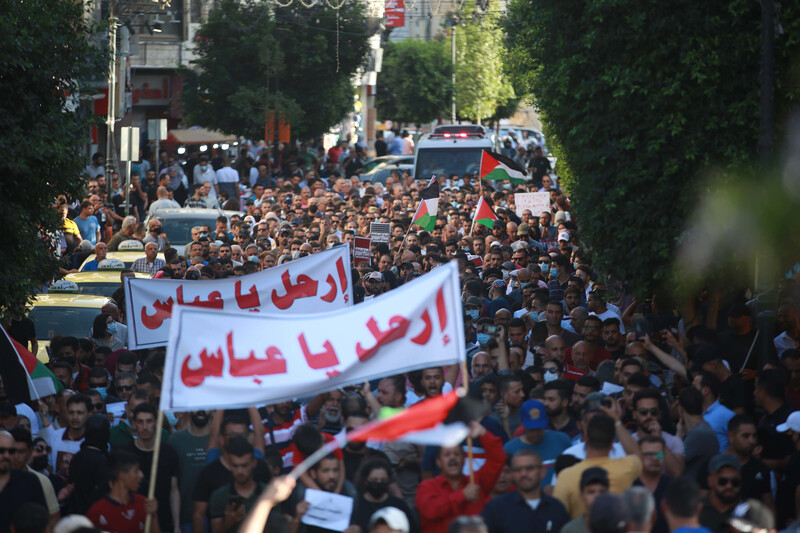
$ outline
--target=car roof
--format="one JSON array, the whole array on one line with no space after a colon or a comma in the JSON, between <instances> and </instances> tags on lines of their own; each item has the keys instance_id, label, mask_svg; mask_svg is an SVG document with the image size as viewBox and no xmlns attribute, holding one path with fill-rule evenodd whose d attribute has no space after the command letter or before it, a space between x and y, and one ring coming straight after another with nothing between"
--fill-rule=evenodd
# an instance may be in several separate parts
<instances>
[{"instance_id":1,"label":"car roof","mask_svg":"<svg viewBox=\"0 0 800 533\"><path fill-rule=\"evenodd\" d=\"M219 216L220 210L216 209L196 208L171 208L167 209L158 209L155 214L148 216L148 219L157 218L197 218L198 215L212 215L214 219ZM227 210L221 212L229 218L234 215L244 216L242 212L238 211Z\"/></svg>"},{"instance_id":2,"label":"car roof","mask_svg":"<svg viewBox=\"0 0 800 533\"><path fill-rule=\"evenodd\" d=\"M67 307L90 308L100 308L107 303L112 302L111 298L95 295L67 293L44 293L35 295L31 307Z\"/></svg>"},{"instance_id":3,"label":"car roof","mask_svg":"<svg viewBox=\"0 0 800 533\"><path fill-rule=\"evenodd\" d=\"M107 252L107 259L118 259L130 264L137 259L145 256L144 250L132 250L130 251L125 251ZM96 258L96 254L90 254L79 267L79 271L83 272L82 269L86 263L90 262ZM159 252L156 257L164 260L164 256L163 252ZM111 272L116 272L118 276L119 270L111 270Z\"/></svg>"},{"instance_id":4,"label":"car roof","mask_svg":"<svg viewBox=\"0 0 800 533\"><path fill-rule=\"evenodd\" d=\"M68 274L63 278L65 279L79 284L83 282L99 282L120 283L120 270L102 270L98 271L84 271ZM147 273L133 272L134 276L137 278L149 278L152 276Z\"/></svg>"}]
</instances>

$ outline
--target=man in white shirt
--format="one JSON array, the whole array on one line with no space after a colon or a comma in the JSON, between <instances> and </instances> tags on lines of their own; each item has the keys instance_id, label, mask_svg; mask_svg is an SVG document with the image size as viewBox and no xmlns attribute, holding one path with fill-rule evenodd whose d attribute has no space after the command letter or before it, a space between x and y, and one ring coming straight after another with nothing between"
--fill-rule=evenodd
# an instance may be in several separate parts
<instances>
[{"instance_id":1,"label":"man in white shirt","mask_svg":"<svg viewBox=\"0 0 800 533\"><path fill-rule=\"evenodd\" d=\"M800 344L797 339L800 339L800 322L797 309L794 305L788 303L783 305L778 309L777 318L777 326L784 331L774 338L773 342L778 356L780 357L785 350L797 348Z\"/></svg>"},{"instance_id":2,"label":"man in white shirt","mask_svg":"<svg viewBox=\"0 0 800 533\"><path fill-rule=\"evenodd\" d=\"M151 204L148 210L150 215L154 215L157 211L162 209L177 208L182 207L176 201L172 200L167 197L167 188L163 186L159 186L157 190L157 200Z\"/></svg>"},{"instance_id":3,"label":"man in white shirt","mask_svg":"<svg viewBox=\"0 0 800 533\"><path fill-rule=\"evenodd\" d=\"M207 156L201 156L193 171L193 182L196 184L203 184L207 183L211 185L208 192L208 198L212 200L217 200L218 187L217 176L213 168L209 164Z\"/></svg>"},{"instance_id":4,"label":"man in white shirt","mask_svg":"<svg viewBox=\"0 0 800 533\"><path fill-rule=\"evenodd\" d=\"M238 199L240 195L238 186L239 182L239 173L231 167L231 163L229 158L225 158L222 168L219 169L216 174L217 182L219 191L226 190L229 194L229 198Z\"/></svg>"}]
</instances>

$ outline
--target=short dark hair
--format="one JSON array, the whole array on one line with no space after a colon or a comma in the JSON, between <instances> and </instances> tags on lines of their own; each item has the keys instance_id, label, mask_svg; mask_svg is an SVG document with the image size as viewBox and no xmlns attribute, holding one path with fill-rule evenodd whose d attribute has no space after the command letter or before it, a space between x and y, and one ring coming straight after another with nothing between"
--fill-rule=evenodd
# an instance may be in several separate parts
<instances>
[{"instance_id":1,"label":"short dark hair","mask_svg":"<svg viewBox=\"0 0 800 533\"><path fill-rule=\"evenodd\" d=\"M784 401L786 393L786 379L783 370L775 369L764 369L758 373L756 381L756 389L763 389L767 394L771 398Z\"/></svg>"},{"instance_id":2,"label":"short dark hair","mask_svg":"<svg viewBox=\"0 0 800 533\"><path fill-rule=\"evenodd\" d=\"M736 414L728 421L727 432L736 432L741 426L746 425L751 425L756 426L756 422L752 416L745 414Z\"/></svg>"},{"instance_id":3,"label":"short dark hair","mask_svg":"<svg viewBox=\"0 0 800 533\"><path fill-rule=\"evenodd\" d=\"M65 404L67 408L71 405L75 403L83 403L85 406L88 412L91 412L93 407L91 399L85 394L79 394L81 393L71 396L67 399Z\"/></svg>"},{"instance_id":4,"label":"short dark hair","mask_svg":"<svg viewBox=\"0 0 800 533\"><path fill-rule=\"evenodd\" d=\"M390 484L394 477L392 466L387 460L381 457L376 457L374 458L366 459L357 470L354 480L357 487L363 490L366 485L366 479L373 470L380 469L384 470L387 474Z\"/></svg>"},{"instance_id":5,"label":"short dark hair","mask_svg":"<svg viewBox=\"0 0 800 533\"><path fill-rule=\"evenodd\" d=\"M644 370L642 363L637 359L633 357L629 357L629 358L624 359L622 365L621 363L620 369L621 369L627 366L638 366L641 372L645 371Z\"/></svg>"},{"instance_id":6,"label":"short dark hair","mask_svg":"<svg viewBox=\"0 0 800 533\"><path fill-rule=\"evenodd\" d=\"M660 401L661 397L659 393L656 389L650 388L646 388L635 393L632 400L633 407L635 410L638 406L639 401L643 399L651 399L656 400L660 408Z\"/></svg>"},{"instance_id":7,"label":"short dark hair","mask_svg":"<svg viewBox=\"0 0 800 533\"><path fill-rule=\"evenodd\" d=\"M558 392L560 400L565 400L569 399L570 392L569 389L569 384L564 380L557 380L543 384L545 385L543 387L544 392L554 390Z\"/></svg>"},{"instance_id":8,"label":"short dark hair","mask_svg":"<svg viewBox=\"0 0 800 533\"><path fill-rule=\"evenodd\" d=\"M592 321L596 321L602 328L602 319L596 315L590 315L586 318L585 322Z\"/></svg>"},{"instance_id":9,"label":"short dark hair","mask_svg":"<svg viewBox=\"0 0 800 533\"><path fill-rule=\"evenodd\" d=\"M157 419L158 411L155 406L150 403L146 402L139 405L134 409L133 415L134 421L140 413L148 413L153 415L153 417Z\"/></svg>"},{"instance_id":10,"label":"short dark hair","mask_svg":"<svg viewBox=\"0 0 800 533\"><path fill-rule=\"evenodd\" d=\"M699 486L693 481L686 477L678 477L671 482L665 490L663 500L670 513L681 518L692 518L697 516L701 499Z\"/></svg>"},{"instance_id":11,"label":"short dark hair","mask_svg":"<svg viewBox=\"0 0 800 533\"><path fill-rule=\"evenodd\" d=\"M613 419L607 415L600 413L593 416L589 421L587 425L587 446L597 450L605 450L610 449L614 441L615 435L615 423Z\"/></svg>"},{"instance_id":12,"label":"short dark hair","mask_svg":"<svg viewBox=\"0 0 800 533\"><path fill-rule=\"evenodd\" d=\"M33 502L25 502L18 506L13 514L12 524L14 533L43 533L48 529L49 521L49 512L43 505Z\"/></svg>"},{"instance_id":13,"label":"short dark hair","mask_svg":"<svg viewBox=\"0 0 800 533\"><path fill-rule=\"evenodd\" d=\"M229 454L236 457L242 457L249 454L254 454L254 447L243 437L238 436L228 440L224 450Z\"/></svg>"},{"instance_id":14,"label":"short dark hair","mask_svg":"<svg viewBox=\"0 0 800 533\"><path fill-rule=\"evenodd\" d=\"M10 433L14 439L15 442L21 442L26 444L29 449L32 447L32 439L31 432L24 428L19 426L17 426L9 430Z\"/></svg>"},{"instance_id":15,"label":"short dark hair","mask_svg":"<svg viewBox=\"0 0 800 533\"><path fill-rule=\"evenodd\" d=\"M685 387L679 394L678 400L680 405L687 414L695 416L703 415L703 402L702 393L694 387Z\"/></svg>"},{"instance_id":16,"label":"short dark hair","mask_svg":"<svg viewBox=\"0 0 800 533\"><path fill-rule=\"evenodd\" d=\"M638 443L640 446L645 443L658 443L662 445L662 447L666 447L666 442L661 436L655 435L646 434L639 439Z\"/></svg>"},{"instance_id":17,"label":"short dark hair","mask_svg":"<svg viewBox=\"0 0 800 533\"><path fill-rule=\"evenodd\" d=\"M514 374L509 374L501 376L498 386L498 390L501 395L505 393L509 390L511 384L517 382L522 383L522 378Z\"/></svg>"},{"instance_id":18,"label":"short dark hair","mask_svg":"<svg viewBox=\"0 0 800 533\"><path fill-rule=\"evenodd\" d=\"M629 377L626 383L630 385L646 388L651 388L651 383L649 379L645 374L641 372L637 372Z\"/></svg>"},{"instance_id":19,"label":"short dark hair","mask_svg":"<svg viewBox=\"0 0 800 533\"><path fill-rule=\"evenodd\" d=\"M130 351L126 351L121 353L120 353L117 359L117 366L122 365L137 365L138 359L135 353Z\"/></svg>"},{"instance_id":20,"label":"short dark hair","mask_svg":"<svg viewBox=\"0 0 800 533\"><path fill-rule=\"evenodd\" d=\"M111 452L109 459L108 472L110 481L115 481L118 479L120 474L128 472L131 468L140 464L138 457L131 452L123 450L116 450Z\"/></svg>"},{"instance_id":21,"label":"short dark hair","mask_svg":"<svg viewBox=\"0 0 800 533\"><path fill-rule=\"evenodd\" d=\"M602 323L602 327L614 326L618 328L619 328L620 324L620 320L618 318L614 317L610 317L605 319Z\"/></svg>"},{"instance_id":22,"label":"short dark hair","mask_svg":"<svg viewBox=\"0 0 800 533\"><path fill-rule=\"evenodd\" d=\"M595 392L599 391L601 387L600 381L597 377L593 376L586 375L581 377L577 380L575 384L585 387L589 387L591 389Z\"/></svg>"}]
</instances>

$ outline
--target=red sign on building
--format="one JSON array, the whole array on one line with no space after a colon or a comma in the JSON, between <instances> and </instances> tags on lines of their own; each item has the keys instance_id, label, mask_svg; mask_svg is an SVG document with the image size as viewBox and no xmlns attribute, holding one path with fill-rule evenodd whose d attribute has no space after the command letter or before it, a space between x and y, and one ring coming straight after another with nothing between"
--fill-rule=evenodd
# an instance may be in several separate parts
<instances>
[{"instance_id":1,"label":"red sign on building","mask_svg":"<svg viewBox=\"0 0 800 533\"><path fill-rule=\"evenodd\" d=\"M401 27L405 26L405 7L404 0L386 0L385 11L385 27Z\"/></svg>"}]
</instances>

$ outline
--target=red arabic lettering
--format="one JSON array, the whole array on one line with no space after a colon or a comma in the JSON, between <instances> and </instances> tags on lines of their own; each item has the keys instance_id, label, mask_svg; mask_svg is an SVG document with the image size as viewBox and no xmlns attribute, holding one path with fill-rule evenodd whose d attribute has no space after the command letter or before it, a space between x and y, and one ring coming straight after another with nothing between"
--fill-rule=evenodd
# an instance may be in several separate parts
<instances>
[{"instance_id":1,"label":"red arabic lettering","mask_svg":"<svg viewBox=\"0 0 800 533\"><path fill-rule=\"evenodd\" d=\"M334 301L336 296L336 292L337 288L333 276L329 274L326 280L330 287L330 291L320 298L324 301L330 303Z\"/></svg>"},{"instance_id":2,"label":"red arabic lettering","mask_svg":"<svg viewBox=\"0 0 800 533\"><path fill-rule=\"evenodd\" d=\"M332 367L338 365L339 361L333 346L329 340L326 340L323 346L325 351L318 353L311 353L306 340L304 333L301 333L298 338L299 343L304 356L309 367L315 370Z\"/></svg>"},{"instance_id":3,"label":"red arabic lettering","mask_svg":"<svg viewBox=\"0 0 800 533\"><path fill-rule=\"evenodd\" d=\"M421 316L421 317L425 324L425 327L421 333L411 339L412 342L419 345L423 345L427 343L431 337L432 331L432 320L429 311L426 309Z\"/></svg>"},{"instance_id":4,"label":"red arabic lettering","mask_svg":"<svg viewBox=\"0 0 800 533\"><path fill-rule=\"evenodd\" d=\"M404 317L399 315L395 315L389 321L389 329L381 331L376 320L371 317L367 323L367 327L377 342L372 348L364 349L360 342L356 344L356 352L360 361L366 361L373 357L381 347L404 337L410 325L410 321Z\"/></svg>"},{"instance_id":5,"label":"red arabic lettering","mask_svg":"<svg viewBox=\"0 0 800 533\"><path fill-rule=\"evenodd\" d=\"M316 295L318 282L304 274L298 275L296 284L292 285L289 272L288 270L283 273L281 277L286 293L284 296L278 296L277 290L273 289L271 297L274 305L278 308L284 310L292 306L295 300L299 298L311 297Z\"/></svg>"},{"instance_id":6,"label":"red arabic lettering","mask_svg":"<svg viewBox=\"0 0 800 533\"><path fill-rule=\"evenodd\" d=\"M240 280L235 282L235 298L240 309L248 309L261 307L260 300L256 286L252 285L247 295L243 295L241 291L242 284Z\"/></svg>"},{"instance_id":7,"label":"red arabic lettering","mask_svg":"<svg viewBox=\"0 0 800 533\"><path fill-rule=\"evenodd\" d=\"M247 358L243 359L236 358L234 355L233 342L233 332L227 334L227 346L229 362L230 362L229 371L230 375L234 377L240 377L261 376L287 373L287 364L280 351L277 347L271 346L265 351L267 358L263 359L256 358L253 350L251 350Z\"/></svg>"},{"instance_id":8,"label":"red arabic lettering","mask_svg":"<svg viewBox=\"0 0 800 533\"><path fill-rule=\"evenodd\" d=\"M173 304L173 300L171 296L165 301L156 300L153 304L153 308L157 311L152 315L148 314L146 306L141 308L141 316L142 324L147 328L153 330L159 328L162 324L164 320L171 317L171 311Z\"/></svg>"},{"instance_id":9,"label":"red arabic lettering","mask_svg":"<svg viewBox=\"0 0 800 533\"><path fill-rule=\"evenodd\" d=\"M341 292L346 295L348 290L346 273L344 267L343 262L343 258L339 257L336 262L338 275L340 280Z\"/></svg>"},{"instance_id":10,"label":"red arabic lettering","mask_svg":"<svg viewBox=\"0 0 800 533\"><path fill-rule=\"evenodd\" d=\"M206 377L222 377L224 361L221 347L214 353L210 353L204 348L199 355L201 363L199 368L190 368L189 363L192 355L188 355L184 360L181 367L181 379L187 387L195 387L201 385Z\"/></svg>"},{"instance_id":11,"label":"red arabic lettering","mask_svg":"<svg viewBox=\"0 0 800 533\"><path fill-rule=\"evenodd\" d=\"M207 301L202 301L198 295L192 302L185 302L183 299L183 287L181 284L176 291L178 305L182 305L218 309L223 309L224 305L224 302L219 291L213 291L209 293L209 297Z\"/></svg>"},{"instance_id":12,"label":"red arabic lettering","mask_svg":"<svg viewBox=\"0 0 800 533\"><path fill-rule=\"evenodd\" d=\"M436 301L437 311L440 329L443 332L447 324L447 310L444 298L443 287L440 287L437 293L437 297Z\"/></svg>"}]
</instances>

